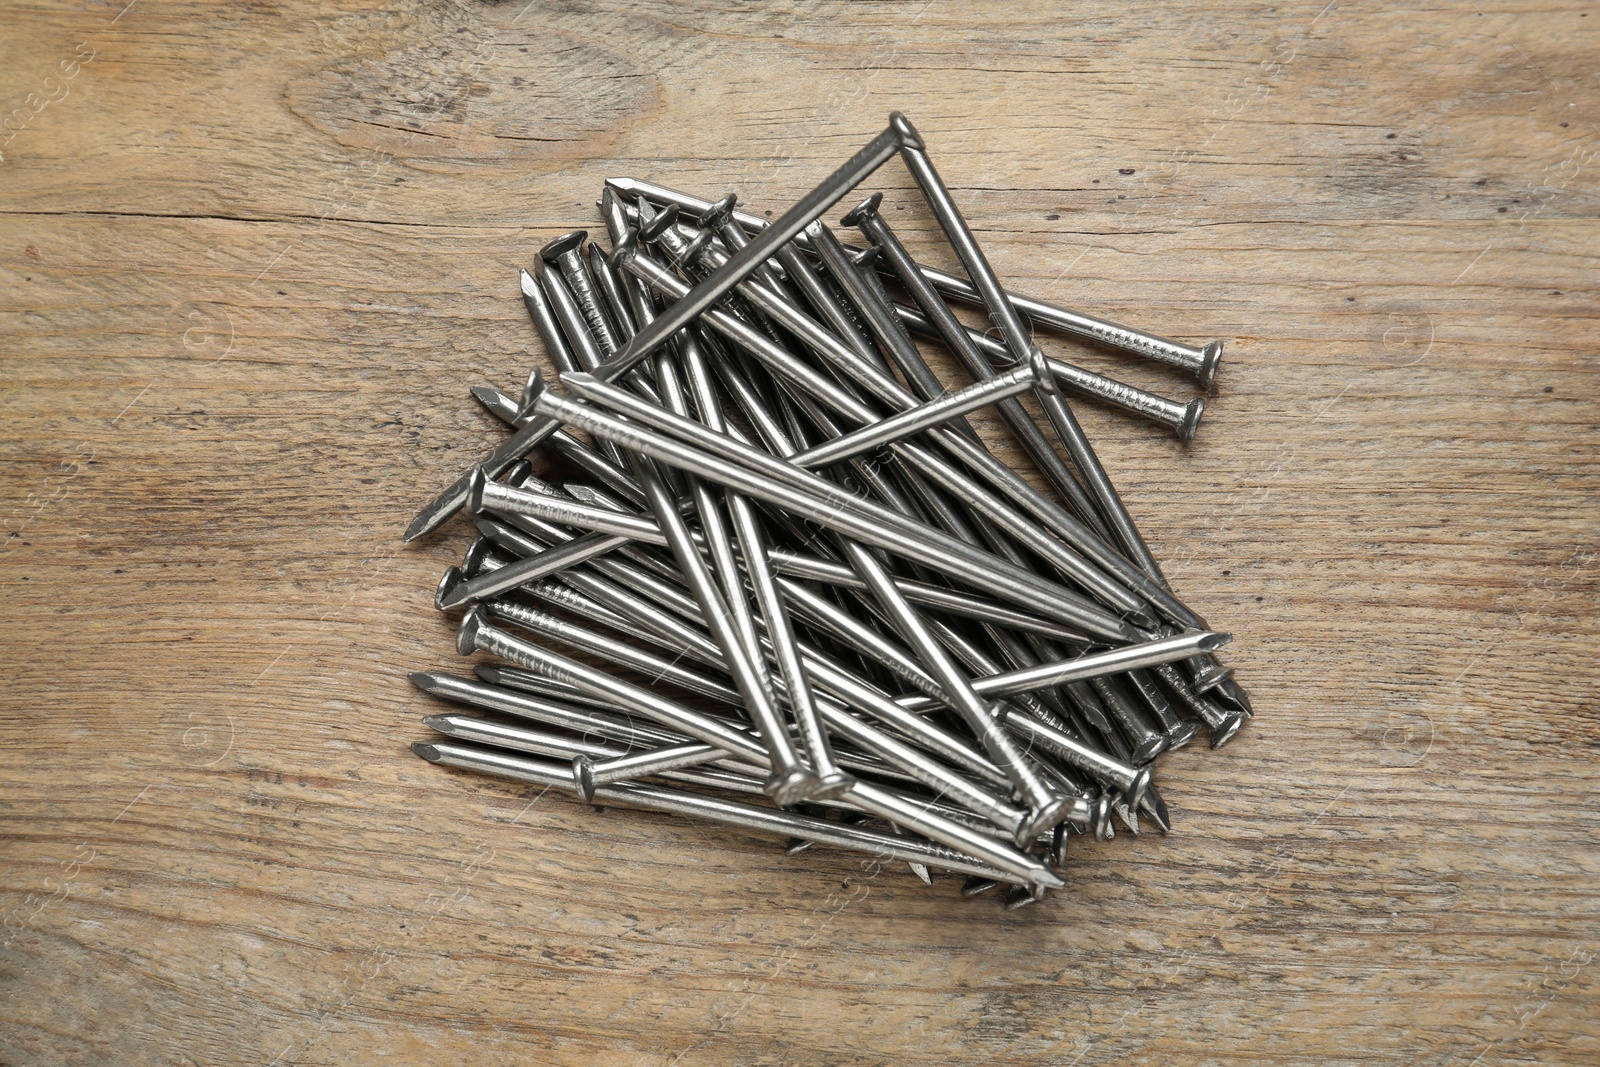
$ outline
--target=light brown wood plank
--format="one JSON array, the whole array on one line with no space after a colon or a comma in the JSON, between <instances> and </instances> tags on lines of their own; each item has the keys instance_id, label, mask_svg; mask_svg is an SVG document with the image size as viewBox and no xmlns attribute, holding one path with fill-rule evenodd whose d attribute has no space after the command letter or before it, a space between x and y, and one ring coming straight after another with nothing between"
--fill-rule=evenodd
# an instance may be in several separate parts
<instances>
[{"instance_id":1,"label":"light brown wood plank","mask_svg":"<svg viewBox=\"0 0 1600 1067\"><path fill-rule=\"evenodd\" d=\"M203 5L196 3L12 4L0 53L0 535L5 773L0 779L0 1058L5 1063L518 1063L695 1064L1041 1063L1510 1064L1600 1060L1600 826L1596 748L1600 254L1600 14L1576 5L1170 5L1130 14L1043 4L697 5L650 13L622 3ZM1159 764L1175 833L1073 845L1066 892L1016 913L844 853L785 855L773 841L437 770L405 751L436 704L409 687L406 671L459 665L431 589L467 543L464 523L409 547L398 536L415 509L502 436L466 389L515 383L542 354L517 298L514 272L560 231L600 227L592 204L606 175L633 173L778 212L875 132L893 107L912 115L999 272L1016 288L1175 337L1229 341L1206 421L1192 446L1087 403L1076 408L1179 592L1221 629L1260 715L1223 751L1181 750ZM917 255L951 264L907 177L892 163L872 182ZM1052 338L1053 354L1178 397L1193 393L1182 375Z\"/></svg>"}]
</instances>

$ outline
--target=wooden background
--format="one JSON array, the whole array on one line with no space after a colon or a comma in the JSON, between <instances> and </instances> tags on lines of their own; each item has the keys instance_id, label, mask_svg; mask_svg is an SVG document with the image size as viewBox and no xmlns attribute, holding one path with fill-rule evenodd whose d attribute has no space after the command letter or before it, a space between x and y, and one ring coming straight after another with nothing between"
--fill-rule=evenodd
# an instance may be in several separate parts
<instances>
[{"instance_id":1,"label":"wooden background","mask_svg":"<svg viewBox=\"0 0 1600 1067\"><path fill-rule=\"evenodd\" d=\"M647 13L624 1L192 4L174 0L8 3L0 43L0 377L4 712L0 720L0 1063L545 1063L600 1064L1113 1063L1470 1064L1600 1062L1600 819L1597 815L1597 250L1600 246L1600 15L1579 5L1470 3L1402 12L1378 2L1160 4L1123 19L1092 5L794 4ZM873 135L895 107L913 117L998 269L1020 289L1177 337L1230 339L1215 397L1194 446L1083 404L1081 414L1181 595L1223 629L1260 714L1228 748L1189 747L1159 764L1176 832L1077 847L1066 891L1018 913L836 852L785 857L775 843L446 772L407 753L432 705L404 675L458 663L431 589L468 540L461 522L410 548L398 538L415 509L502 436L466 395L472 384L512 385L541 354L516 295L515 270L555 233L596 222L593 201L606 174L651 175L780 210ZM898 163L875 178L922 255L950 263ZM1174 395L1191 394L1181 376L1054 339L1052 351Z\"/></svg>"}]
</instances>

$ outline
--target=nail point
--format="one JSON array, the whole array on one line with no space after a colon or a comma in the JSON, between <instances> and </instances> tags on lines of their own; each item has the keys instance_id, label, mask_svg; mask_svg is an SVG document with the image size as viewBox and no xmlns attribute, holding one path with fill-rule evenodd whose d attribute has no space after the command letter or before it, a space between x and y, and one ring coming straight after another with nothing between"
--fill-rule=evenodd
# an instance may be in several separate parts
<instances>
[{"instance_id":1,"label":"nail point","mask_svg":"<svg viewBox=\"0 0 1600 1067\"><path fill-rule=\"evenodd\" d=\"M967 877L961 888L961 895L965 897L975 896L994 888L1000 884L997 880L975 875Z\"/></svg>"},{"instance_id":2,"label":"nail point","mask_svg":"<svg viewBox=\"0 0 1600 1067\"><path fill-rule=\"evenodd\" d=\"M460 568L453 565L443 573L436 589L435 598L436 608L441 611L448 610L460 602L453 598L453 594L464 580L464 574Z\"/></svg>"}]
</instances>

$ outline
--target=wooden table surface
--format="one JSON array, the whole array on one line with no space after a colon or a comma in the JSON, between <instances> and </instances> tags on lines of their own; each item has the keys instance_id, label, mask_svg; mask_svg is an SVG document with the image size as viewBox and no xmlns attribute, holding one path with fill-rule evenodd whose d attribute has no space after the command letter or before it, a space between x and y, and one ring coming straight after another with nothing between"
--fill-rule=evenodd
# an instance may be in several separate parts
<instances>
[{"instance_id":1,"label":"wooden table surface","mask_svg":"<svg viewBox=\"0 0 1600 1067\"><path fill-rule=\"evenodd\" d=\"M1084 7L810 3L649 13L623 2L200 4L171 0L10 3L0 39L0 263L3 753L0 794L0 1061L9 1064L631 1064L1110 1063L1478 1064L1600 1062L1600 820L1597 816L1597 250L1600 246L1600 14L1577 6L1468 4L1397 12L1380 3L1157 5L1131 20ZM1174 337L1229 340L1214 399L1194 445L1084 403L1077 408L1179 593L1237 641L1230 651L1259 716L1221 751L1193 745L1159 762L1175 832L1074 845L1066 890L1020 912L839 852L785 855L775 842L432 768L406 751L435 704L407 684L408 670L460 666L431 590L469 538L462 521L410 547L399 536L415 509L503 435L466 395L472 384L513 385L542 353L517 298L515 269L556 233L597 223L593 202L607 174L649 175L780 211L880 129L891 108L910 114L1001 274L1019 289ZM875 177L920 256L952 263L898 162ZM1182 398L1193 384L1162 368L1050 338L1051 352Z\"/></svg>"}]
</instances>

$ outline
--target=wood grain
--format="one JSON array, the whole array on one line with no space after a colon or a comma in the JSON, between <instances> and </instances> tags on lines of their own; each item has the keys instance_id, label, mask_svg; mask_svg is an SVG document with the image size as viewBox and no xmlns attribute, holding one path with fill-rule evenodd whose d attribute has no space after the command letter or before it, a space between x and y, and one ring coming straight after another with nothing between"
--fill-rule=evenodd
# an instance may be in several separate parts
<instances>
[{"instance_id":1,"label":"wood grain","mask_svg":"<svg viewBox=\"0 0 1600 1067\"><path fill-rule=\"evenodd\" d=\"M52 0L11 5L1 40L0 384L5 775L0 776L0 1061L8 1063L1116 1063L1494 1064L1600 1062L1600 818L1597 814L1597 249L1600 245L1600 15L1577 5L1161 4L1130 17L1071 5L699 5L649 13L622 2L242 4ZM876 131L892 107L912 115L999 271L1018 288L1176 337L1230 339L1211 410L1193 446L1085 404L1080 414L1182 596L1237 639L1231 653L1260 716L1223 751L1183 750L1160 763L1176 832L1078 847L1064 894L1015 914L842 853L783 854L772 842L436 770L406 753L431 706L404 674L457 662L430 590L467 539L460 522L415 547L398 540L413 510L499 438L466 389L515 382L540 353L515 294L515 271L551 235L589 225L602 178L631 172L781 210ZM877 180L919 255L949 263L901 171ZM1059 355L1186 397L1181 377L1056 339Z\"/></svg>"}]
</instances>

